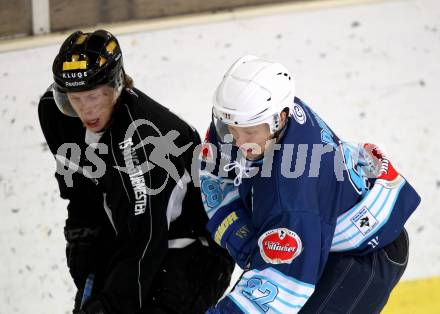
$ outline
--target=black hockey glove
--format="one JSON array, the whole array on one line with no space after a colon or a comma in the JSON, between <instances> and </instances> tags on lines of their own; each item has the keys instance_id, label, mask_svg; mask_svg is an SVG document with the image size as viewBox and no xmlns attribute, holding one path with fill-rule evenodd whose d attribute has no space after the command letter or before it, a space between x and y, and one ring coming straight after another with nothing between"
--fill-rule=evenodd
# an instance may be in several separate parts
<instances>
[{"instance_id":1,"label":"black hockey glove","mask_svg":"<svg viewBox=\"0 0 440 314\"><path fill-rule=\"evenodd\" d=\"M67 239L66 253L67 263L69 270L77 288L82 289L88 275L96 270L96 248L94 248L94 242L99 233L99 228L91 229L93 228L70 228L66 226L64 230L66 241Z\"/></svg>"}]
</instances>

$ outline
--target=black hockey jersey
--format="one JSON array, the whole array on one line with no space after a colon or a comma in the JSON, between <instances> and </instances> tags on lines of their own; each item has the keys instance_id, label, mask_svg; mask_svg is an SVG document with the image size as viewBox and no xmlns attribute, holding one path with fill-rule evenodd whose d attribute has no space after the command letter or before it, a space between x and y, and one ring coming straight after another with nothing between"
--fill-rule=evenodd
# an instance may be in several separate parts
<instances>
[{"instance_id":1,"label":"black hockey jersey","mask_svg":"<svg viewBox=\"0 0 440 314\"><path fill-rule=\"evenodd\" d=\"M190 176L194 147L201 142L197 132L177 116L138 90L123 90L114 110L110 124L97 143L85 144L86 131L79 118L68 117L59 111L49 89L41 99L38 107L41 126L48 145L57 162L56 176L62 198L69 200L66 230L99 230L99 235L93 241L96 259L89 262L94 265L105 265L106 269L100 271L104 273L101 296L118 313L136 313L142 306L150 292L152 283L169 248L185 247L200 238L207 238L205 227L208 220L201 201L199 189L194 186ZM77 278L72 274L78 287L84 284L84 278Z\"/></svg>"}]
</instances>

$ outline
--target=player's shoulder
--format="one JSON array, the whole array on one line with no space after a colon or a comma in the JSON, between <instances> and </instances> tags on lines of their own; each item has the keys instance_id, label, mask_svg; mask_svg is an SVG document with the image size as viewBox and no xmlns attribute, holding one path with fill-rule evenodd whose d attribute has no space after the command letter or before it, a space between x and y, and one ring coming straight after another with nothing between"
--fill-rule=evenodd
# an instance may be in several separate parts
<instances>
[{"instance_id":1,"label":"player's shoulder","mask_svg":"<svg viewBox=\"0 0 440 314\"><path fill-rule=\"evenodd\" d=\"M53 93L52 89L52 85L50 85L46 90L42 96L41 95L40 102L54 101Z\"/></svg>"},{"instance_id":2,"label":"player's shoulder","mask_svg":"<svg viewBox=\"0 0 440 314\"><path fill-rule=\"evenodd\" d=\"M316 135L317 131L314 123L311 116L310 111L307 111L308 107L296 98L294 103L292 107L292 112L285 128L282 134L282 138L281 142L282 147L281 149L283 150L290 145L296 145L305 144L311 142L316 141L317 137Z\"/></svg>"},{"instance_id":3,"label":"player's shoulder","mask_svg":"<svg viewBox=\"0 0 440 314\"><path fill-rule=\"evenodd\" d=\"M195 129L185 121L166 107L162 105L138 89L134 88L130 90L124 90L121 96L121 103L120 105L128 116L130 123L136 120L138 124L144 126L139 128L140 131L147 129L149 133L153 132L155 134L164 135L171 131L177 131L181 137L188 138L194 138Z\"/></svg>"},{"instance_id":4,"label":"player's shoulder","mask_svg":"<svg viewBox=\"0 0 440 314\"><path fill-rule=\"evenodd\" d=\"M42 129L55 128L59 128L58 123L62 126L64 122L70 118L63 114L59 109L56 104L53 94L51 85L44 93L40 98L38 105L38 114L40 122Z\"/></svg>"},{"instance_id":5,"label":"player's shoulder","mask_svg":"<svg viewBox=\"0 0 440 314\"><path fill-rule=\"evenodd\" d=\"M51 86L49 86L49 87L40 98L39 100L38 107L38 111L40 115L45 111L49 110L54 108L56 104L55 103Z\"/></svg>"},{"instance_id":6,"label":"player's shoulder","mask_svg":"<svg viewBox=\"0 0 440 314\"><path fill-rule=\"evenodd\" d=\"M147 116L154 117L157 115L162 116L169 114L169 109L159 103L141 91L135 88L130 89L124 89L120 97L122 104L127 106L129 112L134 118Z\"/></svg>"},{"instance_id":7,"label":"player's shoulder","mask_svg":"<svg viewBox=\"0 0 440 314\"><path fill-rule=\"evenodd\" d=\"M329 144L336 146L338 139L337 137L324 120L308 105L301 99L296 97L292 108L291 119L290 117L288 128L285 133L283 142L290 144L322 144L326 145Z\"/></svg>"}]
</instances>

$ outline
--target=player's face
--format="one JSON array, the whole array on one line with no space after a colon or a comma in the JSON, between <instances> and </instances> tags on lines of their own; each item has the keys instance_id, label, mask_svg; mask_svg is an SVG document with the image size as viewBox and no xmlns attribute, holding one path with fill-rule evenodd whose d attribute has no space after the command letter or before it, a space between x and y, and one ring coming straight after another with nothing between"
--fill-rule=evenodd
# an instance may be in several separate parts
<instances>
[{"instance_id":1,"label":"player's face","mask_svg":"<svg viewBox=\"0 0 440 314\"><path fill-rule=\"evenodd\" d=\"M235 146L239 147L245 157L250 160L255 160L261 158L267 146L267 142L273 139L274 135L270 133L270 129L269 124L265 123L254 126L246 127L241 127L229 125L227 126L230 133L234 137ZM280 114L280 128L283 128L285 126L287 119L287 115L285 111Z\"/></svg>"},{"instance_id":2,"label":"player's face","mask_svg":"<svg viewBox=\"0 0 440 314\"><path fill-rule=\"evenodd\" d=\"M89 91L75 92L66 93L73 108L87 129L94 132L98 132L104 129L110 121L115 102L115 89L107 85L103 85Z\"/></svg>"},{"instance_id":3,"label":"player's face","mask_svg":"<svg viewBox=\"0 0 440 314\"><path fill-rule=\"evenodd\" d=\"M248 127L228 126L229 131L232 135L235 141L235 145L240 148L243 154L247 159L252 160L257 159L263 155L265 150L266 142L271 139L271 132L267 123Z\"/></svg>"}]
</instances>

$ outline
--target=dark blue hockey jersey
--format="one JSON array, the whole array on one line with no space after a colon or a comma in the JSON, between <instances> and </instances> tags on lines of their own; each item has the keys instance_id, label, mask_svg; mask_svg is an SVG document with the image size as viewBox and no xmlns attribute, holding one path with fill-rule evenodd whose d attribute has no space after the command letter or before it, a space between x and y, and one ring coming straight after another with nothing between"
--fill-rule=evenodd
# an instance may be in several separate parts
<instances>
[{"instance_id":1,"label":"dark blue hockey jersey","mask_svg":"<svg viewBox=\"0 0 440 314\"><path fill-rule=\"evenodd\" d=\"M330 252L350 252L354 254L367 254L392 242L400 233L407 219L419 204L420 198L408 182L400 175L392 181L371 178L371 166L366 162L361 149L340 140L319 116L296 97L293 113L279 142L267 148L263 159L257 162L251 162L237 156L237 149L219 142L212 124L208 131L206 143L201 154L203 160L200 175L202 196L209 218L220 226L215 230L214 239L222 245L222 236L239 215L247 215L250 222L246 227L234 232L234 236L250 238L242 253L230 250L232 256L245 271L234 289L215 308L220 313L297 313L311 296L322 273ZM221 217L220 225L216 220L217 216Z\"/></svg>"}]
</instances>

